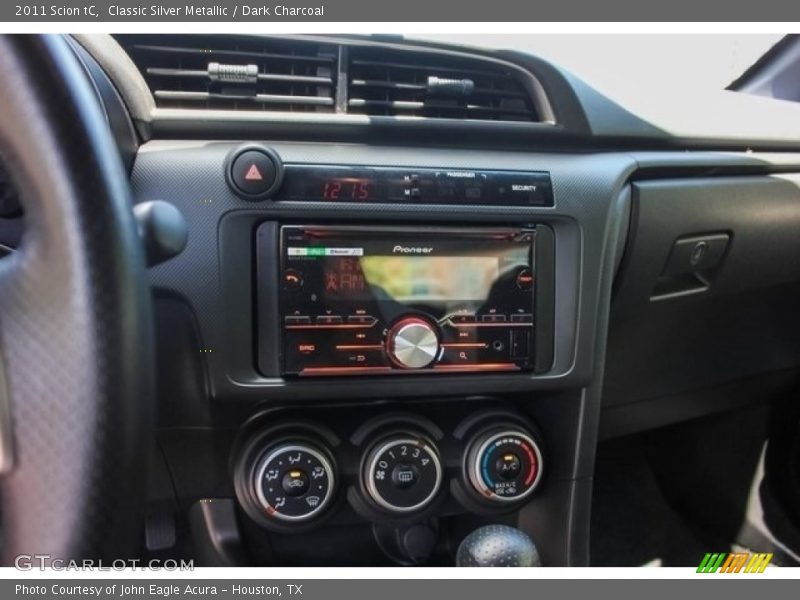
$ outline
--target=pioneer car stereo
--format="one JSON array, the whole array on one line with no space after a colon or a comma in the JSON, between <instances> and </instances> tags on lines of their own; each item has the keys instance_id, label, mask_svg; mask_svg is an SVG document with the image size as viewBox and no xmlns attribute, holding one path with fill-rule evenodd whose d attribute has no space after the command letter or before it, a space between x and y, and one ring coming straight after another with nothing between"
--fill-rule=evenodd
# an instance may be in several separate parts
<instances>
[{"instance_id":1,"label":"pioneer car stereo","mask_svg":"<svg viewBox=\"0 0 800 600\"><path fill-rule=\"evenodd\" d=\"M280 285L279 303L283 376L309 376L506 371L528 371L534 367L536 278L535 255L536 228L465 229L287 225L280 228Z\"/></svg>"}]
</instances>

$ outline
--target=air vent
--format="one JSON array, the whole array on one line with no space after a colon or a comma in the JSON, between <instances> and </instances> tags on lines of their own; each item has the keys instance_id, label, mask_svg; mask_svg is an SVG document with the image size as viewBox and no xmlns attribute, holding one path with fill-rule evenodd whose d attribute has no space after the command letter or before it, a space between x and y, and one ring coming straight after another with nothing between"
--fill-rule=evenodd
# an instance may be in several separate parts
<instances>
[{"instance_id":1,"label":"air vent","mask_svg":"<svg viewBox=\"0 0 800 600\"><path fill-rule=\"evenodd\" d=\"M493 61L442 53L361 47L350 49L348 68L348 112L373 116L407 116L456 119L533 122L541 120L529 90L529 78L516 68Z\"/></svg>"},{"instance_id":2,"label":"air vent","mask_svg":"<svg viewBox=\"0 0 800 600\"><path fill-rule=\"evenodd\" d=\"M118 42L124 47L140 70L152 91L158 108L243 110L333 113L335 109L338 46L302 40L239 36L155 35L117 36Z\"/></svg>"}]
</instances>

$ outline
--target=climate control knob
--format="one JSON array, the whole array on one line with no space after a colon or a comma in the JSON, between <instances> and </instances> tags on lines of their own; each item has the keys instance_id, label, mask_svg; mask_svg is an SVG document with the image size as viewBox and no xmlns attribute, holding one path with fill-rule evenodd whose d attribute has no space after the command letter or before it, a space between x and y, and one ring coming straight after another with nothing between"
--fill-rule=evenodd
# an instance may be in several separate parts
<instances>
[{"instance_id":1,"label":"climate control knob","mask_svg":"<svg viewBox=\"0 0 800 600\"><path fill-rule=\"evenodd\" d=\"M473 488L483 497L493 502L516 502L530 495L539 484L542 474L542 458L541 451L531 435L521 430L500 428L489 431L479 435L472 441L467 452L466 475Z\"/></svg>"},{"instance_id":2,"label":"climate control knob","mask_svg":"<svg viewBox=\"0 0 800 600\"><path fill-rule=\"evenodd\" d=\"M255 471L254 487L258 501L268 517L282 521L301 522L311 519L323 511L331 500L335 483L333 465L324 452L305 442L294 443L290 442L267 451L258 462Z\"/></svg>"},{"instance_id":3,"label":"climate control knob","mask_svg":"<svg viewBox=\"0 0 800 600\"><path fill-rule=\"evenodd\" d=\"M437 450L432 444L421 437L396 435L375 444L366 456L363 475L365 488L369 497L377 504L389 512L406 513L420 510L432 502L441 486L442 480L442 466Z\"/></svg>"},{"instance_id":4,"label":"climate control knob","mask_svg":"<svg viewBox=\"0 0 800 600\"><path fill-rule=\"evenodd\" d=\"M437 333L433 325L424 319L415 317L409 317L401 320L392 327L387 336L387 350L389 355L398 366L408 369L420 369L429 365L437 356L439 349L439 341Z\"/></svg>"}]
</instances>

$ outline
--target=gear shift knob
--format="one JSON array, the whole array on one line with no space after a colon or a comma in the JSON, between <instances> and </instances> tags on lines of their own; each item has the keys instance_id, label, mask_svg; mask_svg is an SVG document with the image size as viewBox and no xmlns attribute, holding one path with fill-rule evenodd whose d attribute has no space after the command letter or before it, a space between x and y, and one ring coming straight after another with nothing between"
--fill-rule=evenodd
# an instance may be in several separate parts
<instances>
[{"instance_id":1,"label":"gear shift knob","mask_svg":"<svg viewBox=\"0 0 800 600\"><path fill-rule=\"evenodd\" d=\"M488 525L479 528L468 535L461 543L457 551L456 562L457 567L541 567L541 560L537 549L531 538L518 529L503 525Z\"/></svg>"}]
</instances>

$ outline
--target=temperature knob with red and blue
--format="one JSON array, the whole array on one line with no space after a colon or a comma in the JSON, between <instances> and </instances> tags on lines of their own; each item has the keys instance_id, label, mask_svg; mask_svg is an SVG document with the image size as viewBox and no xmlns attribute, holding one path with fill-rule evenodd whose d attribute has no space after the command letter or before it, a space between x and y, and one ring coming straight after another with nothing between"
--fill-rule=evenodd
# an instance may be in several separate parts
<instances>
[{"instance_id":1,"label":"temperature knob with red and blue","mask_svg":"<svg viewBox=\"0 0 800 600\"><path fill-rule=\"evenodd\" d=\"M467 478L478 493L486 499L495 502L516 502L530 495L541 481L542 471L542 457L540 448L529 433L513 428L492 430L478 436L469 447L466 464Z\"/></svg>"}]
</instances>

